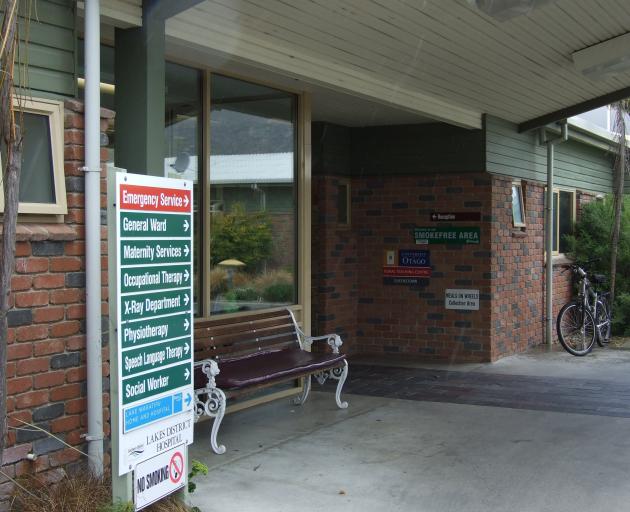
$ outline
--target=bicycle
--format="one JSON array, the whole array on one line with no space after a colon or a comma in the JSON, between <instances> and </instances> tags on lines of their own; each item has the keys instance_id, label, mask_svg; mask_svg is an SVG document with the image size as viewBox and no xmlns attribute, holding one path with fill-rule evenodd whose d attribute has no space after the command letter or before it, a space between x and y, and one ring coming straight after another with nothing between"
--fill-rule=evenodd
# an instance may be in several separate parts
<instances>
[{"instance_id":1,"label":"bicycle","mask_svg":"<svg viewBox=\"0 0 630 512\"><path fill-rule=\"evenodd\" d=\"M574 356L583 356L591 352L596 340L602 348L610 341L611 331L611 307L609 301L610 296L609 292L600 292L596 286L605 283L606 277L600 274L590 274L578 264L570 264L569 269L580 279L580 289L577 300L573 300L565 304L561 309L557 318L557 332L559 340L565 350Z\"/></svg>"}]
</instances>

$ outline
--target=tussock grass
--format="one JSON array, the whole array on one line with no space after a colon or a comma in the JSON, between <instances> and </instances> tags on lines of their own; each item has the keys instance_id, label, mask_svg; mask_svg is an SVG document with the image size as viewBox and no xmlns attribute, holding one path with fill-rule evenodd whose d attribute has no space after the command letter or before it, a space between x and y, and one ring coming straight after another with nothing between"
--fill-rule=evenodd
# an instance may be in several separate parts
<instances>
[{"instance_id":1,"label":"tussock grass","mask_svg":"<svg viewBox=\"0 0 630 512\"><path fill-rule=\"evenodd\" d=\"M11 512L133 512L132 504L112 504L111 497L111 481L107 478L98 478L84 472L65 476L58 483L50 484L40 477L31 475L20 478L12 496ZM175 499L165 499L146 508L145 512L191 512L191 509Z\"/></svg>"}]
</instances>

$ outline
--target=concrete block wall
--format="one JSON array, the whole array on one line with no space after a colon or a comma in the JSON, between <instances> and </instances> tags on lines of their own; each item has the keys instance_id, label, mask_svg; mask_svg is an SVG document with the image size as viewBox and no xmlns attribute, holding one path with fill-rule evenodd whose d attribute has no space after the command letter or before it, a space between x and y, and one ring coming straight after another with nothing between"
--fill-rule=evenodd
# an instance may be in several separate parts
<instances>
[{"instance_id":1,"label":"concrete block wall","mask_svg":"<svg viewBox=\"0 0 630 512\"><path fill-rule=\"evenodd\" d=\"M17 234L15 274L12 279L11 301L13 308L9 314L8 364L5 372L8 390L8 417L9 433L2 471L12 479L26 473L36 474L46 481L55 481L63 475L64 467L80 460L82 454L66 445L85 451L83 435L86 431L85 302L84 181L82 168L84 159L83 104L69 99L65 104L65 168L68 214L58 223L37 219L36 223L20 217ZM102 290L103 308L103 362L105 435L109 436L109 373L107 339L107 289L105 285ZM107 283L107 229L102 225L102 254L103 284ZM13 485L5 476L0 476L0 502ZM113 119L113 112L102 110L101 130ZM105 210L106 176L103 170L101 207ZM59 438L63 443L41 431L30 428L24 422L35 425ZM27 453L38 455L35 461L26 460ZM100 158L104 161L107 156L104 149Z\"/></svg>"}]
</instances>

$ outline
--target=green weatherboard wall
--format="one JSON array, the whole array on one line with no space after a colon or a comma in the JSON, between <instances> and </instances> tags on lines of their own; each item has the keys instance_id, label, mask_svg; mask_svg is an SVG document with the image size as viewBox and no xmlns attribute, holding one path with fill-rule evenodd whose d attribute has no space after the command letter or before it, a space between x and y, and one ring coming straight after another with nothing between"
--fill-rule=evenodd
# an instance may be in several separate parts
<instances>
[{"instance_id":1,"label":"green weatherboard wall","mask_svg":"<svg viewBox=\"0 0 630 512\"><path fill-rule=\"evenodd\" d=\"M519 134L515 124L490 116L486 116L486 164L487 172L540 182L546 182L547 172L546 147L537 144L537 134L533 132ZM612 186L612 159L609 151L575 140L571 140L555 146L555 171L554 181L557 186L602 193L610 193Z\"/></svg>"},{"instance_id":2,"label":"green weatherboard wall","mask_svg":"<svg viewBox=\"0 0 630 512\"><path fill-rule=\"evenodd\" d=\"M72 0L39 0L31 2L19 2L21 11L19 31L22 42L18 57L19 68L16 79L18 85L28 88L28 94L37 97L74 97L76 93L76 31L75 26L76 2ZM31 18L27 29L26 17ZM28 64L28 71L25 75L24 66ZM30 15L26 10L31 5ZM28 47L23 43L28 39Z\"/></svg>"}]
</instances>

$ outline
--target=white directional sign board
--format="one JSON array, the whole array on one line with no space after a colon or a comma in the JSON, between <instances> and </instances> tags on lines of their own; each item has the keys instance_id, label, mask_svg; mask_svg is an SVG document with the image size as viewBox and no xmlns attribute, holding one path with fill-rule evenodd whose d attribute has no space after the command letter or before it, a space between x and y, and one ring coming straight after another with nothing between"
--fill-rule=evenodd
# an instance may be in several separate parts
<instances>
[{"instance_id":1,"label":"white directional sign board","mask_svg":"<svg viewBox=\"0 0 630 512\"><path fill-rule=\"evenodd\" d=\"M137 465L134 474L134 501L137 511L142 509L164 497L184 487L187 481L187 466L185 445L181 445Z\"/></svg>"},{"instance_id":2,"label":"white directional sign board","mask_svg":"<svg viewBox=\"0 0 630 512\"><path fill-rule=\"evenodd\" d=\"M471 289L446 289L445 294L445 309L464 310L479 310L479 290Z\"/></svg>"},{"instance_id":3,"label":"white directional sign board","mask_svg":"<svg viewBox=\"0 0 630 512\"><path fill-rule=\"evenodd\" d=\"M128 473L140 463L170 450L179 445L192 444L194 396L193 383L193 214L192 181L119 173L116 177L116 222L117 328L118 377L119 443L119 475Z\"/></svg>"}]
</instances>

